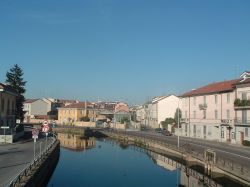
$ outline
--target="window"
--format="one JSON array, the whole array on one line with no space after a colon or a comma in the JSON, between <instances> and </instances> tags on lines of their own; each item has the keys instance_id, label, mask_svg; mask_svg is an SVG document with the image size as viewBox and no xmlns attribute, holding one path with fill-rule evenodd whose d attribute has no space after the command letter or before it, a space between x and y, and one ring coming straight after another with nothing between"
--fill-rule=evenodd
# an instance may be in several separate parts
<instances>
[{"instance_id":1,"label":"window","mask_svg":"<svg viewBox=\"0 0 250 187\"><path fill-rule=\"evenodd\" d=\"M230 93L228 93L227 96L227 103L230 103Z\"/></svg>"},{"instance_id":2,"label":"window","mask_svg":"<svg viewBox=\"0 0 250 187\"><path fill-rule=\"evenodd\" d=\"M215 110L215 119L218 119L218 112L219 111Z\"/></svg>"},{"instance_id":3,"label":"window","mask_svg":"<svg viewBox=\"0 0 250 187\"><path fill-rule=\"evenodd\" d=\"M196 97L194 97L193 100L193 105L196 106Z\"/></svg>"},{"instance_id":4,"label":"window","mask_svg":"<svg viewBox=\"0 0 250 187\"><path fill-rule=\"evenodd\" d=\"M1 102L2 105L1 110L2 108L2 112L4 112L5 104L5 100L3 98Z\"/></svg>"},{"instance_id":5,"label":"window","mask_svg":"<svg viewBox=\"0 0 250 187\"><path fill-rule=\"evenodd\" d=\"M248 137L248 128L245 128L245 136Z\"/></svg>"},{"instance_id":6,"label":"window","mask_svg":"<svg viewBox=\"0 0 250 187\"><path fill-rule=\"evenodd\" d=\"M203 119L206 119L206 110L204 110L203 113Z\"/></svg>"},{"instance_id":7,"label":"window","mask_svg":"<svg viewBox=\"0 0 250 187\"><path fill-rule=\"evenodd\" d=\"M227 110L227 119L230 119L230 110Z\"/></svg>"},{"instance_id":8,"label":"window","mask_svg":"<svg viewBox=\"0 0 250 187\"><path fill-rule=\"evenodd\" d=\"M247 100L247 94L248 93L244 92L242 94L242 100Z\"/></svg>"},{"instance_id":9,"label":"window","mask_svg":"<svg viewBox=\"0 0 250 187\"><path fill-rule=\"evenodd\" d=\"M196 111L193 111L193 116L195 120L196 118Z\"/></svg>"},{"instance_id":10,"label":"window","mask_svg":"<svg viewBox=\"0 0 250 187\"><path fill-rule=\"evenodd\" d=\"M193 133L196 134L196 125L193 125Z\"/></svg>"},{"instance_id":11,"label":"window","mask_svg":"<svg viewBox=\"0 0 250 187\"><path fill-rule=\"evenodd\" d=\"M215 104L219 103L218 102L218 98L216 94L215 96Z\"/></svg>"},{"instance_id":12,"label":"window","mask_svg":"<svg viewBox=\"0 0 250 187\"><path fill-rule=\"evenodd\" d=\"M236 139L235 136L235 132L232 132L232 139Z\"/></svg>"},{"instance_id":13,"label":"window","mask_svg":"<svg viewBox=\"0 0 250 187\"><path fill-rule=\"evenodd\" d=\"M203 104L206 104L206 96L204 96L203 99Z\"/></svg>"}]
</instances>

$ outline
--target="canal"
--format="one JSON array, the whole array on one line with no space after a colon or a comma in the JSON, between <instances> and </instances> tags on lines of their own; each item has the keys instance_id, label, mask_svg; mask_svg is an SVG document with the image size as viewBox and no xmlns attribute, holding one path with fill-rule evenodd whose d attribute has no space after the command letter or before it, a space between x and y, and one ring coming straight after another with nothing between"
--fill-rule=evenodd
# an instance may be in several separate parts
<instances>
[{"instance_id":1,"label":"canal","mask_svg":"<svg viewBox=\"0 0 250 187\"><path fill-rule=\"evenodd\" d=\"M103 139L87 138L74 134L70 134L58 133L58 137L61 143L61 149L59 162L47 185L48 187L65 186L72 186L105 187L152 187L193 186L195 187L204 186L204 183L208 183L219 186L224 186L218 184L213 181L204 181L200 180L203 175L193 170L189 170L181 169L181 166L176 167L176 162L164 156L143 149L132 145L128 146L112 140L110 139Z\"/></svg>"}]
</instances>

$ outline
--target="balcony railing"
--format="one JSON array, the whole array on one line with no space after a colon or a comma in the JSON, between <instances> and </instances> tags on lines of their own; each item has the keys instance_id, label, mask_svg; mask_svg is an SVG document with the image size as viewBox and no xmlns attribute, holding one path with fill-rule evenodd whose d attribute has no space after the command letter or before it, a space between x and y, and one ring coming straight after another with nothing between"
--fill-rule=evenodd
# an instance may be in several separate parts
<instances>
[{"instance_id":1,"label":"balcony railing","mask_svg":"<svg viewBox=\"0 0 250 187\"><path fill-rule=\"evenodd\" d=\"M242 109L249 108L250 108L250 100L242 99L244 100L238 99L237 98L234 102L234 105L235 109L239 109L244 108Z\"/></svg>"},{"instance_id":2,"label":"balcony railing","mask_svg":"<svg viewBox=\"0 0 250 187\"><path fill-rule=\"evenodd\" d=\"M232 119L222 119L221 122L223 124L228 124L229 125L234 123L234 120Z\"/></svg>"},{"instance_id":3,"label":"balcony railing","mask_svg":"<svg viewBox=\"0 0 250 187\"><path fill-rule=\"evenodd\" d=\"M235 125L250 125L250 118L244 119L240 118L236 118L234 122L235 122Z\"/></svg>"}]
</instances>

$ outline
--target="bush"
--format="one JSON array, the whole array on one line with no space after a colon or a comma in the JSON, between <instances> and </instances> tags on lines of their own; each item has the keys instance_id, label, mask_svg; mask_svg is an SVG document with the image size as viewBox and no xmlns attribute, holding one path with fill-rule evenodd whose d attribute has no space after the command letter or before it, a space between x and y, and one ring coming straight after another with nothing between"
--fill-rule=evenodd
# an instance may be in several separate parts
<instances>
[{"instance_id":1,"label":"bush","mask_svg":"<svg viewBox=\"0 0 250 187\"><path fill-rule=\"evenodd\" d=\"M90 118L86 116L82 117L81 116L80 121L86 122L89 122L90 120Z\"/></svg>"},{"instance_id":2,"label":"bush","mask_svg":"<svg viewBox=\"0 0 250 187\"><path fill-rule=\"evenodd\" d=\"M242 143L242 145L246 146L250 146L250 141L244 140Z\"/></svg>"}]
</instances>

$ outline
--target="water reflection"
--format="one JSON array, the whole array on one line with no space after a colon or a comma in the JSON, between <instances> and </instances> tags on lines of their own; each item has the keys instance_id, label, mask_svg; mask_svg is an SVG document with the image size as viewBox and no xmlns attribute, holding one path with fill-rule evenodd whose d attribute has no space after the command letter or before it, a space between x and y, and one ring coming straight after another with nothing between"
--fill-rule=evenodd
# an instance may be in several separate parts
<instances>
[{"instance_id":1,"label":"water reflection","mask_svg":"<svg viewBox=\"0 0 250 187\"><path fill-rule=\"evenodd\" d=\"M63 133L58 133L58 138L60 141L60 143L61 147L62 147L76 151L83 151L87 149L92 148L96 146L96 139L93 137L86 137L82 135L75 134Z\"/></svg>"}]
</instances>

